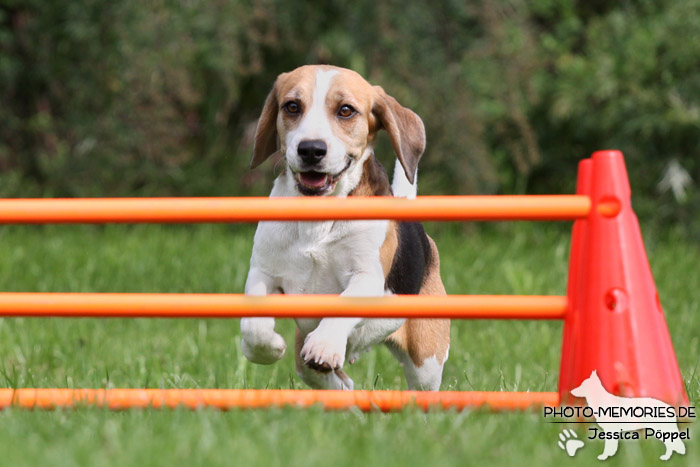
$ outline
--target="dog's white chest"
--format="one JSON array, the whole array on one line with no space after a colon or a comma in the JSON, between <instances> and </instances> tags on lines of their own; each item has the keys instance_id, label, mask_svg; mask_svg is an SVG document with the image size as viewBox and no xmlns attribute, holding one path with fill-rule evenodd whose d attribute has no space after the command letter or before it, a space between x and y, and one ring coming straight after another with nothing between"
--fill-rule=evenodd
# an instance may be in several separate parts
<instances>
[{"instance_id":1,"label":"dog's white chest","mask_svg":"<svg viewBox=\"0 0 700 467\"><path fill-rule=\"evenodd\" d=\"M326 294L338 294L344 290L357 262L357 244L367 226L365 222L347 222L329 221L325 222L260 222L255 236L252 263L274 279L275 285L281 292L293 294L309 293ZM378 255L380 243L375 246Z\"/></svg>"}]
</instances>

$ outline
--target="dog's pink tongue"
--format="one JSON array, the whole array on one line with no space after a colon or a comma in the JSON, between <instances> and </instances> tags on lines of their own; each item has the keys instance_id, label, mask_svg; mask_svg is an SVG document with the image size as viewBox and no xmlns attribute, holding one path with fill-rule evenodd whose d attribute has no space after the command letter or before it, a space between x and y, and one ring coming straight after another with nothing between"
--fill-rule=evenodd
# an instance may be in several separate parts
<instances>
[{"instance_id":1,"label":"dog's pink tongue","mask_svg":"<svg viewBox=\"0 0 700 467\"><path fill-rule=\"evenodd\" d=\"M302 183L308 186L318 188L323 187L326 183L327 178L327 174L320 173L312 171L300 173L300 179Z\"/></svg>"}]
</instances>

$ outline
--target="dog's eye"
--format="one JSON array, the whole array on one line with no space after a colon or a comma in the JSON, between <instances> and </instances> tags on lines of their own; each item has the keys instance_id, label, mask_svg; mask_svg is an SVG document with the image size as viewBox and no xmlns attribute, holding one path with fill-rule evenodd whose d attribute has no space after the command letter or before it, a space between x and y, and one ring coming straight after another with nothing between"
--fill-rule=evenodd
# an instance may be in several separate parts
<instances>
[{"instance_id":1,"label":"dog's eye","mask_svg":"<svg viewBox=\"0 0 700 467\"><path fill-rule=\"evenodd\" d=\"M344 118L348 118L352 116L356 113L356 111L352 106L348 105L342 105L338 110L337 115L340 117Z\"/></svg>"},{"instance_id":2,"label":"dog's eye","mask_svg":"<svg viewBox=\"0 0 700 467\"><path fill-rule=\"evenodd\" d=\"M300 112L300 108L299 104L293 101L289 101L291 102L288 102L283 105L283 109L288 113L294 115L294 114L298 114Z\"/></svg>"}]
</instances>

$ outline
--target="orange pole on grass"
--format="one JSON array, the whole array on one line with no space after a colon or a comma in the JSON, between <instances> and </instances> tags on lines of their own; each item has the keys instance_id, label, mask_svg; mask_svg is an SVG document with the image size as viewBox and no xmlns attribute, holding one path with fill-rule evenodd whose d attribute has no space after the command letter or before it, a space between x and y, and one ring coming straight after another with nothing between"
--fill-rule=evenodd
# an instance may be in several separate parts
<instances>
[{"instance_id":1,"label":"orange pole on grass","mask_svg":"<svg viewBox=\"0 0 700 467\"><path fill-rule=\"evenodd\" d=\"M133 318L138 317L161 318L227 318L264 316L284 318L344 317L390 318L508 319L564 319L567 307L567 298L563 296L525 296L459 295L436 296L418 295L403 295L380 297L342 297L335 295L288 295L250 296L239 294L181 294L111 293L0 293L0 317L74 317Z\"/></svg>"},{"instance_id":2,"label":"orange pole on grass","mask_svg":"<svg viewBox=\"0 0 700 467\"><path fill-rule=\"evenodd\" d=\"M401 391L274 390L204 389L87 389L23 388L19 389L0 389L0 410L12 407L31 409L49 409L94 406L116 410L139 408L169 408L182 407L197 409L206 407L224 410L283 407L290 406L302 408L318 404L327 410L339 410L358 408L364 411L397 411L409 407L417 407L424 410L434 409L457 409L482 407L494 410L524 410L544 406L558 406L560 396L555 392L471 392L453 391L435 392Z\"/></svg>"},{"instance_id":3,"label":"orange pole on grass","mask_svg":"<svg viewBox=\"0 0 700 467\"><path fill-rule=\"evenodd\" d=\"M210 198L119 198L69 199L0 199L0 224L93 223L184 223L285 221L383 219L419 221L476 220L572 220L586 217L591 209L590 197L582 195L536 195L518 196L500 195L496 196L422 196L412 200L389 197L304 197L282 198L246 197Z\"/></svg>"}]
</instances>

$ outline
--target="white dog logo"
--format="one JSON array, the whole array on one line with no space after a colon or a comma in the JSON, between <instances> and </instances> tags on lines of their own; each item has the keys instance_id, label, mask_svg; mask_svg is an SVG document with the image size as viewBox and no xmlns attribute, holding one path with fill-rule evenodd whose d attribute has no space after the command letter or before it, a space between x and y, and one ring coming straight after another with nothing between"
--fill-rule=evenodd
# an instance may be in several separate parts
<instances>
[{"instance_id":1,"label":"white dog logo","mask_svg":"<svg viewBox=\"0 0 700 467\"><path fill-rule=\"evenodd\" d=\"M594 370L590 377L583 381L580 386L572 390L571 394L577 397L585 398L588 405L593 411L596 422L600 425L601 431L595 436L605 440L604 452L597 458L603 461L617 452L619 439L639 439L638 430L643 430L646 438L653 436L664 443L666 451L659 459L668 460L674 452L685 455L686 449L682 439L687 436L687 432L681 433L678 428L676 416L672 406L658 400L650 398L630 398L615 396L606 391ZM589 428L595 432L599 431L595 428Z\"/></svg>"}]
</instances>

